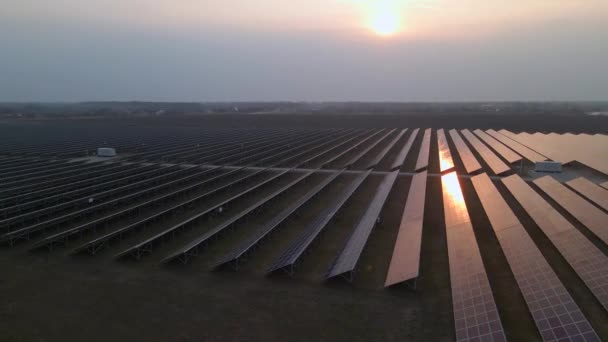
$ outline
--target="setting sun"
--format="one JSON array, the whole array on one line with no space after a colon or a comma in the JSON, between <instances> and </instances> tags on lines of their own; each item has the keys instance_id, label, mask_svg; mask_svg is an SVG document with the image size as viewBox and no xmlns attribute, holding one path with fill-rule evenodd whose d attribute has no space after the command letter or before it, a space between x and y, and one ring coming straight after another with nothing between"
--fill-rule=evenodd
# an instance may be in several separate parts
<instances>
[{"instance_id":1,"label":"setting sun","mask_svg":"<svg viewBox=\"0 0 608 342\"><path fill-rule=\"evenodd\" d=\"M404 5L402 1L392 0L377 0L375 1L363 1L359 2L363 11L365 19L365 26L371 31L377 35L382 36L391 36L397 34L402 28L402 10L404 9Z\"/></svg>"},{"instance_id":2,"label":"setting sun","mask_svg":"<svg viewBox=\"0 0 608 342\"><path fill-rule=\"evenodd\" d=\"M388 10L382 10L372 16L370 23L371 29L377 34L383 36L389 36L394 34L398 32L400 28L400 19L397 13L392 12Z\"/></svg>"}]
</instances>

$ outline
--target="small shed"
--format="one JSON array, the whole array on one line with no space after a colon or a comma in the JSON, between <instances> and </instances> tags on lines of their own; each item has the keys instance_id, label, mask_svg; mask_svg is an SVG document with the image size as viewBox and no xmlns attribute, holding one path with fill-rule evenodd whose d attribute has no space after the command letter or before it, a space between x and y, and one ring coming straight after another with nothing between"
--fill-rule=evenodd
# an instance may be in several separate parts
<instances>
[{"instance_id":1,"label":"small shed","mask_svg":"<svg viewBox=\"0 0 608 342\"><path fill-rule=\"evenodd\" d=\"M109 148L106 147L102 148L98 148L97 151L97 156L100 157L112 157L116 156L116 152L115 148Z\"/></svg>"},{"instance_id":2,"label":"small shed","mask_svg":"<svg viewBox=\"0 0 608 342\"><path fill-rule=\"evenodd\" d=\"M561 173L562 171L562 163L553 161L542 161L540 162L536 162L535 165L535 171L538 172Z\"/></svg>"}]
</instances>

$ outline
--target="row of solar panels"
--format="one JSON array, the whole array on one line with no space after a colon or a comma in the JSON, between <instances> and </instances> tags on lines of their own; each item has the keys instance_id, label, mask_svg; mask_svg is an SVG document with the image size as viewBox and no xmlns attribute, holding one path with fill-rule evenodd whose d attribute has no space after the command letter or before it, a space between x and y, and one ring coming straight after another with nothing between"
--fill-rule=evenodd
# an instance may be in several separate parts
<instances>
[{"instance_id":1,"label":"row of solar panels","mask_svg":"<svg viewBox=\"0 0 608 342\"><path fill-rule=\"evenodd\" d=\"M542 339L546 341L571 340L600 341L595 332L509 205L489 177L484 173L471 178L474 188L488 218ZM455 173L442 176L444 209L448 242L453 305L457 341L469 341L475 339L504 340L500 321L489 285L460 186ZM500 180L576 272L603 307L608 310L608 258L588 239L528 184L516 174ZM548 175L533 182L538 188L579 221L602 241L607 244L608 213L599 208L608 209L597 201L595 206L588 200L599 199L608 200L608 191L582 178L567 183L573 190Z\"/></svg>"},{"instance_id":2,"label":"row of solar panels","mask_svg":"<svg viewBox=\"0 0 608 342\"><path fill-rule=\"evenodd\" d=\"M568 340L599 340L590 325L518 220L485 173L472 178L472 182L489 219L543 340L547 341ZM442 176L445 215L449 254L453 304L457 341L483 340L505 340L504 335L468 214L463 196L455 173ZM513 175L501 180L528 213L551 240L604 307L608 309L608 258L518 176ZM608 211L608 190L581 177L567 183L575 192L550 177L544 177L533 182L606 244L608 216L601 208ZM508 131L474 131L477 137L467 130L460 131L495 174L503 174L507 169L490 147L508 163L515 163L523 157L532 162L550 159L521 143ZM467 172L472 173L478 171L481 167L457 132L451 129L450 134ZM450 169L453 165L450 152L441 129L438 133L438 143L442 171ZM484 141L488 146L484 146L478 138Z\"/></svg>"},{"instance_id":3,"label":"row of solar panels","mask_svg":"<svg viewBox=\"0 0 608 342\"><path fill-rule=\"evenodd\" d=\"M34 166L34 171L28 173L21 170L21 174L15 178L9 177L2 178L0 189L0 195L18 193L22 197L14 199L16 203L22 203L26 200L31 200L33 196L45 197L52 193L56 193L67 188L76 188L81 192L85 191L86 185L103 180L116 179L126 174L125 169L133 168L140 173L154 167L148 164L110 163L90 163L73 165L65 162L61 173L54 170L48 170L45 165L41 166ZM336 136L329 137L322 139L314 135L304 140L297 146L289 146L278 153L264 145L257 151L248 150L244 152L242 150L236 151L220 151L215 158L204 160L212 164L229 165L258 163L270 161L272 154L279 155L284 155L286 151L292 151L298 147L302 148L313 145L320 141L340 143L340 137L348 137L347 133L336 132ZM29 196L30 190L36 188L46 190ZM60 188L51 186L59 183L66 186ZM44 175L34 178L33 173L43 173ZM2 207L6 206L6 201L2 201ZM178 162L178 166L187 164ZM102 174L99 178L95 176ZM107 186L111 184L102 183ZM63 196L67 195L64 191Z\"/></svg>"},{"instance_id":4,"label":"row of solar panels","mask_svg":"<svg viewBox=\"0 0 608 342\"><path fill-rule=\"evenodd\" d=\"M598 134L593 135L585 134L572 134L568 133L564 134L548 133L550 134L538 133L531 134L525 133L515 134L506 130L501 130L502 133L510 138L535 150L550 159L565 164L576 161L602 173L608 174L608 142L608 135Z\"/></svg>"},{"instance_id":5,"label":"row of solar panels","mask_svg":"<svg viewBox=\"0 0 608 342\"><path fill-rule=\"evenodd\" d=\"M364 147L360 152L361 156L368 153L375 147L386 140L387 136L394 135L393 139L385 145L384 149L374 154L372 160L362 167L369 168L378 164L401 138L405 131L393 134L395 130L375 130L369 131L335 130L330 132L326 131L284 132L266 136L256 136L245 139L238 139L238 143L230 142L222 142L196 147L194 152L182 146L175 149L168 150L164 149L121 157L119 161L123 163L136 162L168 162L180 164L212 164L223 165L229 163L233 164L244 165L264 154L268 154L272 152L279 153L297 146L303 146L317 141L333 139L337 135L350 133L352 144L345 153L351 150ZM10 188L15 188L23 184L30 184L43 180L53 181L71 176L100 171L106 168L110 168L105 172L112 172L113 168L108 167L107 162L86 162L79 160L69 162L64 159L21 159L14 164L0 165L0 187L5 189ZM110 166L117 168L123 166L115 160ZM355 155L352 160L358 160Z\"/></svg>"},{"instance_id":6,"label":"row of solar panels","mask_svg":"<svg viewBox=\"0 0 608 342\"><path fill-rule=\"evenodd\" d=\"M0 195L20 194L19 195L0 198L2 205L2 215L6 220L0 221L0 225L9 225L16 222L24 225L24 219L31 218L39 219L41 215L68 208L72 205L83 205L84 201L101 199L114 196L122 191L130 191L141 185L146 185L173 175L178 175L188 171L184 169L177 169L180 163L164 168L158 168L152 165L146 165L134 167L130 165L109 165L102 163L91 167L77 162L75 166L60 167L58 173L51 172L39 179L33 176L45 171L20 173L27 176L27 185L23 187L11 177L1 178L6 182L2 185L9 188L1 191ZM262 145L263 151L252 154L251 150L246 151L250 155L244 159L243 152L236 151L232 155L223 150L217 153L219 160L212 161L217 164L237 159L239 163L254 159L256 166L277 156L261 157L275 152L266 145ZM328 164L353 150L382 131L377 131L366 136L365 132L341 142L334 147L347 146L346 150L335 156L323 165ZM439 151L439 157L442 171L451 169L454 165L446 138L442 129L437 132ZM461 131L482 156L486 156L485 161L490 165L504 165L492 151L468 131ZM423 169L428 166L431 130L427 129L424 134L415 169ZM465 166L467 160L476 162L475 158L456 132L451 129L450 134ZM344 163L342 167L348 167L361 158L394 131L388 131L373 143ZM505 150L500 154L514 162L517 158L511 150L511 158L506 151L510 151L496 140L492 142L491 138L481 131L475 133L486 140L496 151ZM395 159L393 167L402 164L417 135L415 130ZM401 131L373 160L369 167L372 167L388 153L406 131ZM89 171L96 172L107 172L103 176L77 181L73 178L91 175ZM69 183L51 187L53 177L62 176L60 180ZM317 136L311 136L309 140L305 140L301 147L317 143ZM41 185L42 190L29 192L32 186ZM283 155L296 149L291 147L278 155ZM99 192L100 188L112 188L109 190ZM327 139L334 144L338 139ZM134 179L144 179L133 184ZM348 147L351 141L355 141L357 142ZM45 178L50 177L51 185ZM200 170L198 175L205 175ZM356 141L361 136L365 138ZM70 170L63 171L66 167ZM130 167L130 170L122 170ZM82 185L93 184L89 186Z\"/></svg>"},{"instance_id":7,"label":"row of solar panels","mask_svg":"<svg viewBox=\"0 0 608 342\"><path fill-rule=\"evenodd\" d=\"M325 139L345 130L252 130L204 131L200 136L174 139L167 137L136 141L128 141L121 145L107 145L118 147L119 153L126 152L119 160L129 162L142 161L179 163L188 161L193 164L201 164L213 161L218 164L225 162L221 156L239 151L244 158L254 158L256 153L272 150L279 152L287 146L304 143L309 138ZM476 129L473 134L467 130L460 131L496 175L506 172L511 169L507 164L521 160L520 156L495 139L501 139L501 143L512 143L504 135L490 130L486 132ZM361 135L352 147L367 147L360 152L366 154L378 146L382 147L367 165L362 165L363 170L376 166L403 136L407 130L373 130ZM5 169L0 163L0 170L8 173L6 177L14 176L16 181L28 178L70 171L66 164L52 159L17 161L21 165L12 165L13 170ZM481 166L456 131L451 129L450 134L464 162L467 172L471 173L480 170ZM415 167L416 170L421 170L428 166L432 129L425 129ZM80 142L67 142L53 147L58 155L73 155L72 150L81 151ZM402 152L405 156L418 136L417 128L411 134ZM443 130L437 130L438 138L444 150L449 146ZM39 174L28 175L27 171L36 166L40 167ZM504 159L505 163L493 152L479 138L495 150ZM517 146L518 151L528 153L525 147ZM15 149L12 153L25 153L19 149ZM244 164L245 160L236 163ZM442 164L442 171L446 167ZM392 169L397 165L391 165Z\"/></svg>"},{"instance_id":8,"label":"row of solar panels","mask_svg":"<svg viewBox=\"0 0 608 342\"><path fill-rule=\"evenodd\" d=\"M85 188L81 182L68 179L68 183L48 187L45 183L42 189L23 195L23 189L10 188L2 192L3 207L0 211L6 219L0 220L0 226L8 231L1 238L13 243L22 238L27 238L33 233L51 228L59 224L72 221L84 215L94 215L102 211L126 204L140 198L184 184L189 185L184 189L196 189L208 183L206 177L221 168L217 167L211 169L183 168L178 164L162 167L152 165L136 166L114 174L117 178L112 179L104 175L104 183L95 183ZM249 166L268 164L267 169L284 165L300 166L309 164L311 161L318 160L317 166L321 167L346 155L342 167L347 167L360 159L370 150L369 146L362 151L353 151L363 140L351 146L351 141L367 134L366 139L383 131L378 131L369 136L367 132L346 132L330 139L318 139L310 136L310 142L287 149L278 154L267 151L263 154L256 154ZM405 155L396 157L394 163L402 165ZM246 167L236 166L226 174L231 174ZM229 156L222 156L224 160L229 160ZM71 187L73 183L79 183L77 187ZM343 147L347 147L343 152L339 149ZM393 139L393 145L399 139ZM155 202L167 199L163 197ZM186 190L175 192L181 194ZM390 130L383 135L388 136ZM402 136L402 131L398 136Z\"/></svg>"},{"instance_id":9,"label":"row of solar panels","mask_svg":"<svg viewBox=\"0 0 608 342\"><path fill-rule=\"evenodd\" d=\"M377 166L402 138L407 131L382 130L358 132L348 131L307 131L272 132L265 136L259 136L260 132L244 137L239 137L237 146L232 142L223 140L197 147L193 151L182 146L167 149L166 147L122 158L121 162L165 161L180 165L193 164L246 165L266 154L273 152L279 154L295 145L305 146L319 140L329 140L336 134L351 133L353 137L351 144L342 155L359 148L359 155L355 155L345 167L351 167L354 162L378 147L383 147L374 154L369 162L362 166L364 170ZM37 188L45 190L31 195L44 198L53 193L59 195L60 189L79 189L72 192L70 196L89 191L95 182L117 177L128 172L129 164L101 162L87 163L82 161L70 162L63 160L28 160L18 166L0 167L1 174L0 193L12 193L21 195L9 203L0 202L0 208L33 200L29 191ZM530 150L501 134L491 130L487 133L475 129L476 136L467 130L461 132L493 172L497 174L503 174L511 169L508 164L521 160L520 156L489 135L491 135L531 158ZM468 173L478 172L483 168L456 130L450 130L450 135ZM437 135L440 152L440 164L442 172L449 170L454 166L444 130L438 130ZM415 170L421 170L428 167L430 149L431 129L426 129L423 135ZM390 169L399 167L413 145L418 135L418 130L413 130ZM488 146L492 147L503 159L502 161ZM70 184L61 188L49 185ZM477 136L488 144L483 144ZM334 164L329 167L339 168ZM234 139L234 135L226 138Z\"/></svg>"},{"instance_id":10,"label":"row of solar panels","mask_svg":"<svg viewBox=\"0 0 608 342\"><path fill-rule=\"evenodd\" d=\"M144 137L136 139L110 139L101 141L86 139L82 141L69 141L45 145L39 144L25 147L13 146L7 142L0 150L0 154L19 155L46 155L60 157L79 156L92 153L96 147L107 146L114 147L118 150L121 160L135 161L139 160L154 161L189 161L193 163L201 163L203 158L213 158L219 155L236 151L240 151L247 155L246 151L251 152L255 148L278 148L301 143L299 138L316 136L320 138L331 136L337 132L333 129L321 130L307 130L252 129L248 130L223 130L199 132L197 136L177 137ZM384 138L397 130L372 130L367 132L374 135L370 139L380 132L385 135L379 137ZM405 131L401 130L399 134L386 146L387 152L392 144L396 143ZM380 143L383 139L379 139L375 142L372 138L373 143ZM382 151L375 156L381 159ZM30 159L31 164L40 160ZM2 160L0 160L0 170L2 167ZM372 144L370 150L376 145ZM50 163L54 160L46 160Z\"/></svg>"},{"instance_id":11,"label":"row of solar panels","mask_svg":"<svg viewBox=\"0 0 608 342\"><path fill-rule=\"evenodd\" d=\"M190 223L214 211L221 206L225 207L235 200L288 173L286 170L247 187L247 189L228 199L216 204L178 224L173 226L117 255L119 257L135 254L141 256L140 252L149 251L150 244ZM297 248L291 249L286 253L292 261L291 266L320 232L326 224L372 171L367 171L359 176L352 183L335 201L335 205L330 205L328 210L331 214L320 213L319 220L314 221L304 238L297 241ZM94 252L113 238L121 236L150 221L177 209L186 206L199 199L224 188L263 172L259 170L216 188L207 193L181 203L163 211L154 213L150 216L104 235L77 248L74 252L89 251ZM167 261L180 257L184 257L191 251L236 221L306 178L314 172L309 171L247 208L243 209L220 225L205 232L202 236L188 244L166 259ZM397 171L393 171L379 188L375 197L356 229L355 232L363 231L368 236L397 176ZM68 238L109 220L126 214L124 210L110 214L105 217L93 220L84 225L77 226L46 237L34 244L32 248L49 247L60 242L64 243ZM344 171L337 171L329 174L325 180L300 200L296 205L285 210L285 214L280 216L285 219L306 201L313 197ZM345 248L344 255L350 255L352 250L351 244L365 242L368 237L356 238L357 234L353 236ZM279 223L274 217L272 222L264 228L262 234L267 234L269 228L276 227ZM361 251L363 246L358 245L356 259L343 258L343 260L356 260ZM354 262L348 272L354 269ZM136 209L142 209L142 205L138 205ZM18 234L23 234L23 230L18 230ZM153 201L149 201L144 204L148 205ZM424 177L419 180L426 182ZM27 230L31 231L32 227L28 227ZM12 236L12 232L6 235ZM299 242L306 240L303 244Z\"/></svg>"},{"instance_id":12,"label":"row of solar panels","mask_svg":"<svg viewBox=\"0 0 608 342\"><path fill-rule=\"evenodd\" d=\"M357 232L363 231L362 235L366 237L367 236L369 235L369 230L370 232L372 224L371 226L369 223L371 221L369 217L365 220L362 220L362 224L360 224L360 228L358 228L354 231ZM58 236L51 236L50 239L45 239L41 242L46 243L50 241L52 246L53 242L58 240L58 238L63 238L69 235L70 233L75 232L79 232L81 231L80 227L79 229L69 230L69 231L58 234ZM350 252L350 249L354 249L359 251L355 254L359 254L362 249L362 245L361 241L362 241L366 240L361 238L357 239L353 237L352 240L352 244L349 240L349 243L347 247L351 245L351 244L356 246L357 247L350 248L346 248L346 252ZM371 208L377 207L374 211L376 211L375 217L376 216L377 217L378 206L377 203L383 203L381 199L380 202L379 202L374 199L374 201L370 202L374 205ZM17 230L16 234L9 233L9 236L13 236L22 237L21 233L25 233L24 232L24 230L20 229L21 230ZM345 272L342 272L334 271L333 275L335 275L343 273L350 273L354 269L354 265L350 269ZM32 232L36 230L31 227L26 227L25 232ZM438 136L439 140L444 139L445 139L445 135L443 138L441 137L442 133L441 129L438 133ZM444 153L443 154L441 147L439 151L440 153L440 159L443 159ZM380 198L382 198L382 196L385 196L389 193L385 191L380 193L382 194ZM209 171L199 171L203 174L204 174ZM406 224L410 221L408 220L404 220L404 223ZM351 260L346 260L352 264L354 262ZM37 228L42 226L34 226L33 228ZM341 263L341 259L338 259L338 265L340 261ZM113 217L119 216L114 214L112 216ZM53 223L57 222L56 220L52 220ZM138 251L141 249L137 248L136 250ZM175 183L170 183L171 186ZM405 145L407 146L410 143L408 142L409 143ZM404 217L408 217L405 214ZM44 224L42 227L46 227ZM390 187L387 188L390 190ZM367 224L364 223L367 221ZM188 254L186 253L181 253L184 254ZM119 214L123 214L122 212ZM141 245L145 245L147 244L143 244ZM190 248L188 249L192 249L194 248ZM392 183L388 183L391 184L392 186ZM104 221L105 223L105 220L101 220ZM416 182L413 183L416 184ZM130 195L129 198L131 198ZM421 216L421 214L418 215ZM10 241L13 242L13 240ZM440 146L442 145L441 143ZM394 178L393 181L394 183ZM373 214L372 217L374 216Z\"/></svg>"},{"instance_id":13,"label":"row of solar panels","mask_svg":"<svg viewBox=\"0 0 608 342\"><path fill-rule=\"evenodd\" d=\"M111 146L128 155L128 159L157 161L167 159L175 161L186 160L197 162L206 154L211 157L214 149L219 154L241 149L257 146L267 144L281 145L280 139L290 135L294 138L313 134L332 135L334 130L314 130L248 129L232 130L214 130L190 131L183 136L159 135L146 134L137 138L125 135L113 138L111 133L108 139L83 137L70 139L63 138L50 142L5 141L0 149L0 154L69 156L84 155L84 151L91 153L98 147ZM492 171L497 175L509 170L509 165L524 158L533 162L551 159L565 163L576 160L600 171L606 173L608 166L602 156L608 153L606 145L607 135L544 134L538 133L531 134L523 133L515 134L506 130L497 131L463 130L461 132ZM462 158L468 173L477 172L481 167L457 133L452 130L450 134ZM430 130L426 130L423 137L419 161L416 165L417 170L424 167L427 159ZM35 159L16 161L25 163L34 163ZM42 160L52 166L54 160ZM0 159L0 169L4 168ZM494 150L488 150L488 146Z\"/></svg>"},{"instance_id":14,"label":"row of solar panels","mask_svg":"<svg viewBox=\"0 0 608 342\"><path fill-rule=\"evenodd\" d=\"M550 268L486 174L473 177L473 183L541 334L544 340L559 339L566 336L592 340L597 337L576 305ZM455 173L442 176L445 218L447 231L456 333L459 340L487 339L500 340L505 338L460 187ZM515 175L502 180L524 208L552 241L603 305L606 300L605 256L537 194ZM426 173L420 173L413 178L386 281L387 285L414 279L418 274L421 233L423 220ZM370 233L397 176L397 171L385 176L328 273L328 277L347 274L351 277ZM275 262L268 271L283 269L293 272L293 266L321 233L327 224L369 175L368 170L357 177L304 229L303 233ZM544 191L606 243L606 213L551 178L545 177L534 182ZM202 245L234 223L309 177L312 172L303 174L244 209L239 208L233 216L169 255L164 261L179 259L186 261ZM327 179L270 221L255 235L222 258L218 265L236 262L291 214L313 197L344 171L339 171L329 174ZM221 207L289 173L285 170L266 179L259 181L232 197L119 253L118 257L132 255L139 256L149 251L152 244ZM79 247L76 251L94 251L111 239L159 217L158 212L141 221L121 228ZM606 198L605 191L592 183L578 179L568 184L603 208ZM88 223L45 238L33 247L51 246L91 227ZM493 152L466 130L463 134L483 158ZM452 159L443 131L438 131L439 159ZM428 152L418 154L417 167L424 168L425 159L428 166ZM426 130L421 147L426 151L430 142L430 131ZM163 215L193 203L189 200L159 214ZM125 213L119 210L101 219L104 223ZM237 181L250 178L263 171L257 170ZM411 137L402 150L411 147ZM139 205L128 210L142 209ZM35 231L27 227L27 234ZM568 243L574 245L568 252ZM93 226L101 222L94 220ZM331 146L326 152L336 148Z\"/></svg>"},{"instance_id":15,"label":"row of solar panels","mask_svg":"<svg viewBox=\"0 0 608 342\"><path fill-rule=\"evenodd\" d=\"M124 186L114 187L106 191L96 192L91 196L77 197L89 188L82 188L67 192L63 192L50 197L45 189L46 197L3 209L2 211L5 217L11 216L0 222L1 226L6 227L9 231L4 237L12 243L21 238L28 237L30 233L49 228L51 226L66 222L82 215L92 215L98 211L121 203L125 201L131 201L139 195L147 195L159 190L158 186L147 189L145 187L158 181L162 182L177 175L186 175L167 183L162 184L165 189L206 175L213 170L202 170L189 174L190 169L175 169L168 172L171 167L159 168L149 167L154 169L142 174L137 174L104 184L104 186L114 186L123 183L128 183ZM437 135L439 142L439 157L441 161L448 160L449 169L453 164L447 143L443 130L439 130ZM402 163L416 135L414 133L408 140L395 160L395 163ZM85 209L45 220L40 221L50 214L55 214L59 211L66 211L74 208L85 207ZM428 166L428 152L418 154L417 167L423 168L426 162ZM426 130L424 136L422 144L422 150L427 150L430 142L430 130ZM160 175L137 182L131 183L133 177L141 178L147 173L154 175L161 171ZM112 200L93 205L92 201L103 201L106 197L111 198L123 193L127 194ZM372 145L354 156L353 160L359 159L375 145ZM339 156L348 152L366 139L364 139L332 159L325 162L327 164ZM388 147L391 147L404 134L403 130L392 142ZM28 211L26 210L37 205L46 205L42 209ZM27 226L28 220L32 221L36 220L36 224ZM133 190L137 190L140 185L144 190L131 193ZM59 204L48 206L55 199ZM386 154L390 148L384 148L382 155ZM345 145L353 139L348 139L340 145ZM381 130L367 137L367 139L381 132ZM376 143L388 136L386 132L383 138L376 141ZM13 215L22 211L26 212L19 215ZM201 186L201 182L191 187ZM74 195L75 199L66 201ZM13 230L14 226L26 226L17 228ZM327 153L336 147L324 151ZM140 172L140 167L133 170ZM93 185L92 190L98 190ZM454 130L450 134L457 134ZM469 134L464 130L465 136ZM343 166L349 166L349 162Z\"/></svg>"},{"instance_id":16,"label":"row of solar panels","mask_svg":"<svg viewBox=\"0 0 608 342\"><path fill-rule=\"evenodd\" d=\"M8 168L1 168L1 172L0 184L2 189L7 189L16 188L14 191L22 193L22 189L16 189L23 184L31 185L42 180L59 181L69 176L75 175L84 176L88 179L92 175L88 172L104 171L106 174L114 172L114 168L124 167L124 165L116 163L111 164L112 168L108 168L108 163L98 162L94 163L74 162L68 162L64 160L29 160L27 165L18 167ZM194 161L201 164L210 161L220 163L241 163L253 159L258 156L258 153L264 149L272 149L266 143L268 138L263 138L257 137L243 142L248 144L248 149L229 150L230 145L223 144L218 147L208 147L200 150L199 158ZM293 138L288 131L276 142L280 144L289 143ZM122 158L121 161L126 162L141 161L140 155L132 157ZM307 143L319 135L312 135L311 139L302 141L302 143ZM266 139L260 143L259 139ZM298 134L295 138L303 136Z\"/></svg>"},{"instance_id":17,"label":"row of solar panels","mask_svg":"<svg viewBox=\"0 0 608 342\"><path fill-rule=\"evenodd\" d=\"M6 220L0 221L0 225L9 225L16 223L23 225L27 223L27 218L34 218L38 219L40 215L79 206L87 205L89 200L98 201L135 190L143 186L175 176L188 173L187 163L183 162L162 167L153 164L125 163L110 163L54 162L62 165L55 169L48 169L47 165L37 166L30 172L23 170L16 176L6 174L0 187L0 216ZM256 166L268 165L278 158L302 149L308 150L327 146L325 154L339 152L323 162L324 166L342 158L343 163L339 167L348 167L360 160L381 141L390 135L393 131L384 132L381 138L366 146L362 144L383 131L371 132L345 131L335 132L335 136L321 138L315 134L300 140L298 145L286 145L278 152L266 145L260 146L258 151L248 150L244 152L240 150L230 152L225 150L218 152L215 159L205 159L210 164ZM394 136L391 142L375 155L367 167L370 168L380 162L402 137L405 129ZM413 136L394 159L391 167L398 168L403 164L415 136ZM292 163L302 162L295 157L288 160ZM194 176L205 175L199 170ZM300 164L305 164L315 158L310 158ZM365 148L357 151L360 146Z\"/></svg>"},{"instance_id":18,"label":"row of solar panels","mask_svg":"<svg viewBox=\"0 0 608 342\"><path fill-rule=\"evenodd\" d=\"M34 139L30 136L25 140L21 137L12 141L5 139L3 144L0 148L0 154L27 156L42 156L46 155L55 156L79 156L93 152L97 147L109 146L117 148L121 152L135 153L140 152L167 151L178 148L183 149L191 149L220 142L231 143L236 146L243 140L253 137L265 137L285 133L285 130L275 129L237 129L215 130L204 129L195 131L189 130L181 130L175 134L140 131L118 131L114 130L99 132L90 132L84 136L70 134L60 137L51 137ZM301 129L292 131L303 132L324 131L322 130L307 130ZM87 136L91 134L96 137Z\"/></svg>"},{"instance_id":19,"label":"row of solar panels","mask_svg":"<svg viewBox=\"0 0 608 342\"><path fill-rule=\"evenodd\" d=\"M161 172L156 165L125 163L97 163L78 164L77 166L70 165L63 167L68 171L58 172L48 171L41 177L32 177L32 173L21 173L18 180L3 178L0 189L0 208L21 205L13 210L22 211L29 208L22 208L29 201L30 208L38 204L49 205L56 198L63 200L70 198L77 198L81 195L94 193L100 188L108 188L123 184L129 184L135 179L148 177ZM333 142L338 141L342 134L338 134L338 138L334 137L323 139L313 136L306 139L298 146L287 147L279 153L265 146L263 151L222 151L213 159L207 159L211 164L230 165L242 164L249 165L254 161L257 165L267 162L271 162L275 156L281 156L293 151L297 148L304 148L322 142ZM189 166L182 162L169 166L173 169L177 169L181 166ZM35 173L44 173L44 165L41 172L37 167ZM35 198L40 198L44 201L32 202ZM20 194L17 196L9 197L13 194Z\"/></svg>"},{"instance_id":20,"label":"row of solar panels","mask_svg":"<svg viewBox=\"0 0 608 342\"><path fill-rule=\"evenodd\" d=\"M3 226L9 226L9 232L2 236L2 239L11 243L15 243L18 239L27 238L33 233L51 228L55 225L62 223L68 220L89 214L94 214L109 204L114 205L123 200L134 200L135 195L146 194L153 190L158 190L158 186L114 199L108 202L90 206L85 209L47 220L39 221L44 218L43 214L68 207L72 202L81 203L84 197L73 201L64 202L59 205L44 208L41 210L26 214L24 215L36 220L36 224L13 230L11 229L10 224L24 219L23 215L16 216L2 222ZM34 248L45 246L51 247L58 242L65 242L67 238L92 228L99 224L107 224L110 219L119 218L135 210L140 210L146 205L164 199L169 196L161 196L161 198L152 201L148 201L127 210L122 210L92 221L84 225L77 225L77 226L46 237L34 245ZM150 221L155 217L160 215L155 214L150 217L120 229L88 243L84 249L94 250L114 237L124 234L127 230L131 230L140 224ZM159 235L146 240L121 254L119 256L140 252L152 242L161 236L165 235L192 221L190 220L176 226L170 228ZM406 144L398 153L392 165L399 167L404 161L416 135L410 138ZM359 159L368 152L383 139L394 131L388 131L375 143L367 147L362 151L355 154L344 166L347 166ZM206 235L191 243L182 250L176 253L175 255L185 256L190 251L194 249L210 237L209 232ZM373 163L379 162L405 133L402 129L380 153L381 158L375 157ZM392 184L396 178L397 172L393 172L393 176L391 182L384 188L380 197L380 202L374 201L376 204L376 211L380 210L385 199L392 186ZM334 160L338 157L347 153L366 140L383 131L379 131L369 136L335 157L325 161L321 166ZM259 203L244 210L238 215L227 221L232 222L245 215L252 210L263 203ZM188 175L186 178L190 179L195 176L203 175L215 170L207 170L205 171L199 171L193 175ZM201 185L201 182L194 185L167 195L171 196ZM369 172L362 176L357 184L357 186L351 187L351 194L357 187L367 176ZM239 194L235 198L242 196L249 190L253 190L259 186L263 185L263 183L255 186L246 191ZM173 186L178 184L174 181L162 184L164 186ZM115 195L120 188L111 189L109 195ZM218 232L224 227L230 224L225 222L223 226L212 230ZM212 212L213 208L202 213L198 216L203 216L207 213ZM342 196L342 203L347 200L349 196ZM278 174L267 181L270 181L282 175ZM95 198L98 198L105 193L97 193ZM328 152L336 148L335 146L324 151ZM230 200L215 206L226 205ZM64 199L66 194L64 192L60 197ZM290 186L296 184L300 179L295 182L290 184ZM353 139L349 139L343 142L347 143ZM366 229L371 230L369 223ZM367 220L373 223L376 220ZM167 260L175 258L171 256ZM76 250L82 250L80 247ZM374 215L378 216L379 212ZM175 207L180 207L184 204Z\"/></svg>"}]
</instances>

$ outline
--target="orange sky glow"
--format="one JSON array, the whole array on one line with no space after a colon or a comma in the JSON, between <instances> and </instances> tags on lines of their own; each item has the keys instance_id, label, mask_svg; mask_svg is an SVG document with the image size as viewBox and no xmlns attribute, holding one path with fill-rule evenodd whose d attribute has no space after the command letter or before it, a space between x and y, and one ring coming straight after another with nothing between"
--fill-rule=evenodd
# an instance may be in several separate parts
<instances>
[{"instance_id":1,"label":"orange sky glow","mask_svg":"<svg viewBox=\"0 0 608 342\"><path fill-rule=\"evenodd\" d=\"M22 0L4 8L5 14L10 17L55 18L102 24L116 24L139 27L162 27L174 29L210 29L233 28L266 30L282 32L297 31L314 31L331 32L350 36L403 37L420 38L440 36L474 36L516 26L535 23L585 13L608 13L608 2L603 0L570 1L566 0L533 0L517 2L497 0L294 0L287 1L277 0L254 1L228 0L219 1L209 0L182 0L178 2L165 0L132 1L112 0L94 2L74 0L58 0L43 2L32 0Z\"/></svg>"}]
</instances>

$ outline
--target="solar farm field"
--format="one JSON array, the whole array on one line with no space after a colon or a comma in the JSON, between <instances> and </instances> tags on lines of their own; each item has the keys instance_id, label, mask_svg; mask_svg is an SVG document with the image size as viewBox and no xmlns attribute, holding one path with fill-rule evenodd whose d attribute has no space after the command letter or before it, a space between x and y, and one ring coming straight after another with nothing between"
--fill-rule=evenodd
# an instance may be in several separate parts
<instances>
[{"instance_id":1,"label":"solar farm field","mask_svg":"<svg viewBox=\"0 0 608 342\"><path fill-rule=\"evenodd\" d=\"M0 340L101 340L216 341L225 340L362 341L608 341L608 134L524 131L509 126L415 125L316 124L290 125L270 124L234 125L228 120L220 124L158 124L73 122L68 125L0 124L0 294ZM562 173L534 172L536 161L562 162ZM116 148L115 157L95 156L100 147Z\"/></svg>"}]
</instances>

